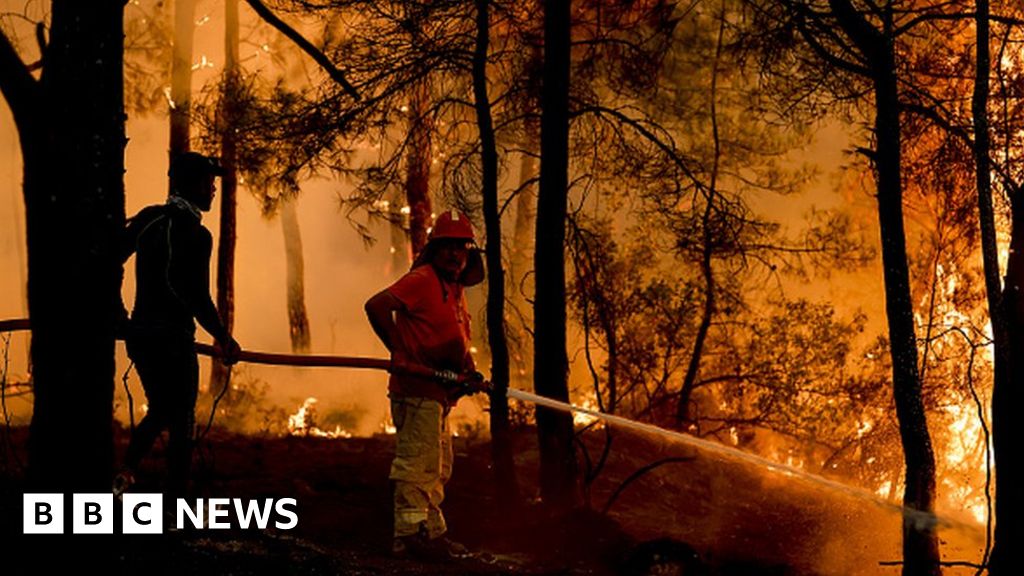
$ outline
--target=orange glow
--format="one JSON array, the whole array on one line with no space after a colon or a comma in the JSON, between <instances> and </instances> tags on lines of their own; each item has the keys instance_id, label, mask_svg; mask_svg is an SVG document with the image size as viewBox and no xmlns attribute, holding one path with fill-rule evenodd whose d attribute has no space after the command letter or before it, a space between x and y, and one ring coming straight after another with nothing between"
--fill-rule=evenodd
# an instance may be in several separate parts
<instances>
[{"instance_id":1,"label":"orange glow","mask_svg":"<svg viewBox=\"0 0 1024 576\"><path fill-rule=\"evenodd\" d=\"M351 438L353 434L337 425L334 430L323 430L316 425L316 405L319 401L313 397L309 397L304 402L297 412L288 417L288 434L295 436L310 436L328 438Z\"/></svg>"}]
</instances>

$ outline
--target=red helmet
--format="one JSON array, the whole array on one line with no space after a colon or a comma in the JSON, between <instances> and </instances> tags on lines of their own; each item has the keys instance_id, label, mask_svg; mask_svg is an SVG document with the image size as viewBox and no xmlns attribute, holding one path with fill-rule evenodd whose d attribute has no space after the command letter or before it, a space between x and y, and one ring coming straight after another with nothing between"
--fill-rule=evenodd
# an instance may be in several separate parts
<instances>
[{"instance_id":1,"label":"red helmet","mask_svg":"<svg viewBox=\"0 0 1024 576\"><path fill-rule=\"evenodd\" d=\"M432 241L444 239L456 239L475 243L475 237L472 225L467 217L456 210L448 210L437 217L429 234L426 247L417 255L413 263L412 268L427 264L432 257L433 251ZM484 280L485 272L483 260L478 248L473 247L469 250L465 268L460 275L459 282L466 286L472 286L480 283Z\"/></svg>"},{"instance_id":2,"label":"red helmet","mask_svg":"<svg viewBox=\"0 0 1024 576\"><path fill-rule=\"evenodd\" d=\"M472 225L468 218L463 214L454 209L441 213L436 219L428 237L428 241L443 239L458 239L475 242L475 237Z\"/></svg>"}]
</instances>

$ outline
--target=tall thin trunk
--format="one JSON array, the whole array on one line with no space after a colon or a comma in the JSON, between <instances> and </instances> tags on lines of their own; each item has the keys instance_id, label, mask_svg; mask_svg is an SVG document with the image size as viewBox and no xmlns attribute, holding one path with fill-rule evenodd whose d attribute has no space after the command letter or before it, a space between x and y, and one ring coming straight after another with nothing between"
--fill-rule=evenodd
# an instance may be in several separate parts
<instances>
[{"instance_id":1,"label":"tall thin trunk","mask_svg":"<svg viewBox=\"0 0 1024 576\"><path fill-rule=\"evenodd\" d=\"M409 217L410 221L409 226L413 256L417 255L426 244L428 230L432 224L432 206L429 183L431 174L432 120L430 116L430 79L426 75L412 86L409 107L409 125L408 150L406 156L407 170L405 187L406 197L410 212Z\"/></svg>"},{"instance_id":2,"label":"tall thin trunk","mask_svg":"<svg viewBox=\"0 0 1024 576\"><path fill-rule=\"evenodd\" d=\"M534 330L534 387L537 394L564 401L568 400L568 360L566 346L565 231L568 199L570 43L571 19L570 1L544 3L544 54L541 108L541 162L536 224ZM540 478L541 496L546 504L557 510L564 510L575 504L577 498L575 454L573 448L573 423L571 415L538 406L536 413L540 452Z\"/></svg>"},{"instance_id":3,"label":"tall thin trunk","mask_svg":"<svg viewBox=\"0 0 1024 576\"><path fill-rule=\"evenodd\" d=\"M518 193L515 201L516 213L513 231L513 242L509 273L515 298L521 299L529 294L526 278L530 270L534 247L534 241L537 201L536 179L538 174L538 158L539 138L538 129L534 122L528 122L522 143L523 151L520 155ZM527 294L519 294L522 289Z\"/></svg>"},{"instance_id":4,"label":"tall thin trunk","mask_svg":"<svg viewBox=\"0 0 1024 576\"><path fill-rule=\"evenodd\" d=\"M217 308L225 327L229 333L233 332L234 302L234 281L236 238L237 176L236 161L237 142L234 131L240 75L238 54L239 46L239 31L238 0L225 0L225 54L224 91L221 103L221 163L225 170L220 191L220 221L217 260ZM224 385L229 370L215 358L211 363L210 394L218 394Z\"/></svg>"},{"instance_id":5,"label":"tall thin trunk","mask_svg":"<svg viewBox=\"0 0 1024 576\"><path fill-rule=\"evenodd\" d=\"M482 192L486 237L485 255L488 273L487 309L486 320L491 360L491 380L497 393L491 396L490 419L495 480L499 501L508 504L517 503L519 494L514 464L510 432L508 399L505 393L509 385L510 367L505 318L505 276L502 264L502 236L498 192L498 155L490 103L488 94L486 70L489 39L489 0L476 0L476 38L472 69L474 100L478 128L481 142Z\"/></svg>"},{"instance_id":6,"label":"tall thin trunk","mask_svg":"<svg viewBox=\"0 0 1024 576\"><path fill-rule=\"evenodd\" d=\"M286 262L287 302L291 348L293 353L304 353L310 350L311 338L304 294L304 264L301 234L296 208L297 198L287 198L282 201L281 212L281 221L284 238Z\"/></svg>"},{"instance_id":7,"label":"tall thin trunk","mask_svg":"<svg viewBox=\"0 0 1024 576\"><path fill-rule=\"evenodd\" d=\"M901 123L892 2L882 8L882 28L876 28L847 0L830 0L829 4L842 30L869 62L875 102L875 163L885 298L893 376L893 392L906 470L903 506L927 513L934 513L936 483L934 455L924 409L918 363L902 207ZM903 576L938 576L941 572L938 538L933 528L908 516L903 520Z\"/></svg>"},{"instance_id":8,"label":"tall thin trunk","mask_svg":"<svg viewBox=\"0 0 1024 576\"><path fill-rule=\"evenodd\" d=\"M514 336L512 343L512 363L516 373L528 380L532 364L532 341L526 328L532 325L532 309L528 304L533 298L533 280L532 271L536 218L538 162L539 146L539 123L531 119L526 122L520 157L513 238L507 280L509 294L507 300L518 320L511 324Z\"/></svg>"},{"instance_id":9,"label":"tall thin trunk","mask_svg":"<svg viewBox=\"0 0 1024 576\"><path fill-rule=\"evenodd\" d=\"M906 480L903 499L904 506L925 512L933 512L935 500L935 460L922 399L922 389L917 368L917 354L902 208L901 163L901 134L897 82L895 74L894 49L890 37L881 50L882 54L876 64L874 81L876 114L875 131L877 142L876 166L878 183L878 203L887 316L890 337L893 374L893 390L906 470ZM922 526L909 517L904 520L903 535L904 575L940 575L941 571L937 534L931 527Z\"/></svg>"},{"instance_id":10,"label":"tall thin trunk","mask_svg":"<svg viewBox=\"0 0 1024 576\"><path fill-rule=\"evenodd\" d=\"M538 176L540 137L539 121L537 117L540 85L536 82L531 82L528 89L526 113L522 137L516 203L516 217L515 221L512 252L510 260L510 277L515 292L513 301L522 300L521 290L532 297L532 291L528 288L533 284L526 280L531 267L535 238L535 225L537 205L537 185L535 181ZM542 47L536 43L530 46L530 62L526 69L539 69L543 62Z\"/></svg>"},{"instance_id":11,"label":"tall thin trunk","mask_svg":"<svg viewBox=\"0 0 1024 576\"><path fill-rule=\"evenodd\" d=\"M22 227L22 219L24 218L22 202L17 195L12 193L11 198L12 202L13 232L18 276L19 280L18 287L19 302L23 316L28 316L27 273L27 258ZM17 176L18 158L17 143L12 140L10 155L10 174L9 189L13 191L21 184Z\"/></svg>"},{"instance_id":12,"label":"tall thin trunk","mask_svg":"<svg viewBox=\"0 0 1024 576\"><path fill-rule=\"evenodd\" d=\"M703 220L705 228L701 258L700 267L704 284L704 303L694 339L690 357L679 395L676 416L676 424L681 428L687 428L697 425L697 416L692 405L692 395L695 388L707 336L710 330L715 310L715 292L716 286L713 273L711 239L707 231L712 207L712 201L709 197Z\"/></svg>"},{"instance_id":13,"label":"tall thin trunk","mask_svg":"<svg viewBox=\"0 0 1024 576\"><path fill-rule=\"evenodd\" d=\"M406 230L411 221L410 214L403 214L399 207L408 200L405 195L396 193L390 203L390 215L392 219L388 224L391 245L390 250L391 258L387 273L396 279L408 270L412 262L411 244L409 236Z\"/></svg>"},{"instance_id":14,"label":"tall thin trunk","mask_svg":"<svg viewBox=\"0 0 1024 576\"><path fill-rule=\"evenodd\" d=\"M677 407L676 422L679 427L687 427L694 424L696 419L691 403L692 394L695 387L707 336L711 326L716 306L715 296L716 286L713 267L714 245L715 239L712 230L712 219L714 215L721 154L721 140L718 128L717 105L717 92L718 68L723 47L725 23L724 5L720 19L712 71L710 90L710 116L712 128L713 158L705 208L702 218L702 236L700 268L704 282L704 305L681 390Z\"/></svg>"},{"instance_id":15,"label":"tall thin trunk","mask_svg":"<svg viewBox=\"0 0 1024 576\"><path fill-rule=\"evenodd\" d=\"M1012 358L1011 351L1024 340L1020 332L1024 326L1019 297L1021 266L1019 253L1010 252L1005 297L999 274L998 250L990 176L991 171L988 105L991 58L990 49L989 0L977 0L975 20L976 32L976 73L972 101L972 112L974 123L974 150L984 273L988 306L993 332L994 364L993 396L991 405L994 452L996 464L995 535L989 573L993 576L1002 576L1015 573L1020 563L1015 545L1021 541L1022 500L1017 489L1020 477L1011 461L1015 458L1015 407L1019 397L1013 388L1015 380L1012 375L1024 373L1024 367ZM1020 244L1021 238L1016 227L1021 218L1019 198L1013 198L1012 244Z\"/></svg>"},{"instance_id":16,"label":"tall thin trunk","mask_svg":"<svg viewBox=\"0 0 1024 576\"><path fill-rule=\"evenodd\" d=\"M190 120L192 63L194 28L195 0L176 0L174 11L174 34L171 79L170 133L169 150L171 158L190 149Z\"/></svg>"}]
</instances>

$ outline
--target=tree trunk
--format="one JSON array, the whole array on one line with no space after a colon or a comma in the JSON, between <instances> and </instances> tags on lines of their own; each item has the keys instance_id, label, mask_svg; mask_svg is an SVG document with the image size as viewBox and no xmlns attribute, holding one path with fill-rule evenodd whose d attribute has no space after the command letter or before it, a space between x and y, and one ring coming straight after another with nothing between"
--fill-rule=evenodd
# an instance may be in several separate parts
<instances>
[{"instance_id":1,"label":"tree trunk","mask_svg":"<svg viewBox=\"0 0 1024 576\"><path fill-rule=\"evenodd\" d=\"M27 258L26 247L22 240L23 236L22 223L24 217L23 210L23 201L18 198L16 194L11 193L11 211L13 223L13 234L19 282L18 284L19 292L18 292L22 315L28 318L27 271ZM10 190L15 190L22 184L17 175L18 159L16 147L18 144L12 140L10 154L10 180L8 184Z\"/></svg>"},{"instance_id":2,"label":"tree trunk","mask_svg":"<svg viewBox=\"0 0 1024 576\"><path fill-rule=\"evenodd\" d=\"M922 398L922 387L917 365L917 354L902 208L901 123L892 4L886 4L881 14L883 21L881 30L876 28L847 0L829 0L840 27L870 64L870 77L873 83L875 103L875 165L886 307L893 375L893 391L906 471L903 503L905 507L927 513L934 513L935 489L935 461ZM903 576L939 576L941 572L937 534L929 523L916 522L914 518L905 517L903 527Z\"/></svg>"},{"instance_id":3,"label":"tree trunk","mask_svg":"<svg viewBox=\"0 0 1024 576\"><path fill-rule=\"evenodd\" d=\"M234 280L236 237L237 178L236 159L237 142L234 131L240 71L238 61L239 33L238 0L225 0L225 56L224 91L221 103L221 162L225 172L221 180L220 222L217 258L217 291L216 298L218 311L228 333L233 333L234 299ZM217 395L223 389L229 370L215 357L211 362L210 394Z\"/></svg>"},{"instance_id":4,"label":"tree trunk","mask_svg":"<svg viewBox=\"0 0 1024 576\"><path fill-rule=\"evenodd\" d=\"M486 236L485 252L488 275L487 310L486 321L491 360L491 380L497 393L491 396L490 419L492 442L492 454L498 500L506 505L518 502L519 493L514 464L509 423L509 407L506 393L510 377L510 367L505 318L505 276L502 264L502 238L498 192L498 155L490 103L488 95L486 69L489 39L489 0L476 0L476 39L472 70L475 112L481 142L482 194Z\"/></svg>"},{"instance_id":5,"label":"tree trunk","mask_svg":"<svg viewBox=\"0 0 1024 576\"><path fill-rule=\"evenodd\" d=\"M568 361L566 345L565 225L568 199L569 92L570 60L570 1L546 3L544 11L544 54L541 109L541 162L536 224L534 330L534 387L537 394L568 402ZM557 510L564 510L574 505L577 497L575 454L573 448L573 422L571 414L537 406L536 414L540 451L540 475L541 497L546 504Z\"/></svg>"},{"instance_id":6,"label":"tree trunk","mask_svg":"<svg viewBox=\"0 0 1024 576\"><path fill-rule=\"evenodd\" d=\"M1001 486L1014 487L1020 484L1011 461L1015 434L1013 420L1016 395L1012 389L1014 381L1012 374L1020 374L1024 366L1015 366L1011 360L1012 340L1023 342L1020 334L1011 335L1007 315L1014 314L1013 332L1020 332L1024 318L1015 308L1019 306L1018 287L1024 284L1019 279L1021 273L1020 253L1011 250L1007 278L1019 280L1007 283L1005 301L999 270L997 241L990 176L991 171L988 102L991 60L989 42L989 0L977 0L976 5L976 73L972 101L972 114L974 121L974 149L983 263L988 308L993 331L994 371L992 409L992 426L996 468L995 531L994 546L988 573L995 576L1012 575L1020 563L1014 556L1014 544L1020 540L1021 508L1018 490L1000 490ZM1017 230L1019 202L1015 197L1013 203L1011 245L1022 242Z\"/></svg>"},{"instance_id":7,"label":"tree trunk","mask_svg":"<svg viewBox=\"0 0 1024 576\"><path fill-rule=\"evenodd\" d=\"M528 305L533 297L532 265L536 219L537 189L535 180L538 174L539 128L537 121L529 119L526 124L522 145L523 151L520 155L518 193L515 202L516 209L508 279L509 302L516 311L516 317L522 317L519 322L514 323L513 358L516 372L522 378L528 378L532 365L532 350L530 344L530 336L525 328L533 323Z\"/></svg>"},{"instance_id":8,"label":"tree trunk","mask_svg":"<svg viewBox=\"0 0 1024 576\"><path fill-rule=\"evenodd\" d=\"M281 220L284 237L286 261L287 300L291 345L292 353L308 353L311 345L311 338L304 296L304 265L301 235L296 209L297 198L286 198L282 201L281 212Z\"/></svg>"},{"instance_id":9,"label":"tree trunk","mask_svg":"<svg viewBox=\"0 0 1024 576\"><path fill-rule=\"evenodd\" d=\"M117 244L124 221L124 200L123 1L107 0L95 2L53 2L49 44L44 51L45 66L38 82L33 78L4 34L0 32L0 89L11 108L22 146L28 268L28 306L32 324L31 356L33 365L34 407L30 430L29 479L33 492L108 492L113 462L112 413L114 372L114 318L119 302L121 270Z\"/></svg>"},{"instance_id":10,"label":"tree trunk","mask_svg":"<svg viewBox=\"0 0 1024 576\"><path fill-rule=\"evenodd\" d=\"M412 86L409 107L409 124L408 149L406 159L407 176L405 185L406 197L410 212L409 217L410 221L409 226L413 258L426 246L428 228L432 225L432 205L429 186L431 171L431 145L432 120L429 114L430 100L430 78L425 76Z\"/></svg>"},{"instance_id":11,"label":"tree trunk","mask_svg":"<svg viewBox=\"0 0 1024 576\"><path fill-rule=\"evenodd\" d=\"M1024 359L1018 351L1024 350L1024 210L1024 199L1019 188L1012 195L1012 225L1010 249L1000 311L1003 316L1006 342L1005 350L1001 350L996 340L996 370L992 401L992 429L996 482L995 517L996 521L994 544L988 572L994 576L1003 576L1017 573L1021 564L1018 558L1021 552L1013 546L1020 541L1022 519L1020 515L1023 502L1019 489L1021 476L1012 463L1019 457L1016 439L1019 434L1015 419L1019 417L1017 411L1021 404L1020 379L1024 372ZM993 331L995 337L996 317L993 313Z\"/></svg>"},{"instance_id":12,"label":"tree trunk","mask_svg":"<svg viewBox=\"0 0 1024 576\"><path fill-rule=\"evenodd\" d=\"M874 80L876 116L875 124L878 203L887 316L891 346L894 395L906 470L906 481L903 499L905 507L929 513L934 512L935 490L935 461L921 394L921 384L917 367L917 354L902 210L900 118L893 43L887 36L888 43L878 48ZM930 526L922 526L910 518L905 518L903 530L904 575L940 575L941 571L937 534Z\"/></svg>"},{"instance_id":13,"label":"tree trunk","mask_svg":"<svg viewBox=\"0 0 1024 576\"><path fill-rule=\"evenodd\" d=\"M697 416L694 412L691 402L692 394L695 387L707 336L711 326L716 307L715 294L716 288L713 265L714 248L716 240L712 231L721 156L721 140L718 128L717 105L717 81L726 20L723 7L723 11L720 16L710 87L710 117L712 126L713 160L705 208L702 218L702 237L700 266L704 283L704 304L691 355L680 393L676 417L676 424L683 429L696 425Z\"/></svg>"},{"instance_id":14,"label":"tree trunk","mask_svg":"<svg viewBox=\"0 0 1024 576\"><path fill-rule=\"evenodd\" d=\"M531 267L535 240L535 225L537 205L537 184L533 181L538 177L540 127L536 116L539 97L539 82L530 82L522 137L519 170L518 195L516 199L516 217L514 229L512 254L510 260L510 274L514 295L513 302L522 301L532 296L531 283L526 280ZM541 46L534 44L530 46L531 59L527 69L539 69L544 61Z\"/></svg>"},{"instance_id":15,"label":"tree trunk","mask_svg":"<svg viewBox=\"0 0 1024 576\"><path fill-rule=\"evenodd\" d=\"M175 18L174 29L173 54L171 74L170 137L169 150L171 159L180 154L190 150L190 119L192 63L194 28L195 0L176 0L174 11Z\"/></svg>"},{"instance_id":16,"label":"tree trunk","mask_svg":"<svg viewBox=\"0 0 1024 576\"><path fill-rule=\"evenodd\" d=\"M516 299L523 300L530 295L529 282L525 281L531 267L533 253L537 203L536 183L530 182L538 177L538 160L536 156L539 146L537 129L533 122L529 122L522 143L524 150L520 155L518 193L515 201L516 211L513 234L513 242L509 274ZM526 294L520 292L525 290Z\"/></svg>"},{"instance_id":17,"label":"tree trunk","mask_svg":"<svg viewBox=\"0 0 1024 576\"><path fill-rule=\"evenodd\" d=\"M411 221L410 214L403 214L400 210L400 206L408 199L402 194L396 193L390 204L388 228L389 229L391 246L390 248L391 260L388 266L388 274L396 279L409 270L411 264L410 239L406 229Z\"/></svg>"}]
</instances>

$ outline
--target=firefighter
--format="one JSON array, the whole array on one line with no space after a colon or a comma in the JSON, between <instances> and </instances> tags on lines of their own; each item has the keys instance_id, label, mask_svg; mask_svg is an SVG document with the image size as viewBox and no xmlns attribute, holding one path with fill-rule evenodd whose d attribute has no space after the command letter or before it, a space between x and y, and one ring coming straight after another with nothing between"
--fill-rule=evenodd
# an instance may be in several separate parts
<instances>
[{"instance_id":1,"label":"firefighter","mask_svg":"<svg viewBox=\"0 0 1024 576\"><path fill-rule=\"evenodd\" d=\"M410 271L389 287L369 299L365 307L371 326L390 352L393 368L389 384L392 417L396 430L396 450L390 473L394 486L394 536L392 550L396 555L406 555L456 558L468 555L465 547L447 538L445 520L440 507L446 483L451 476L453 457L448 415L464 388L457 387L455 382L483 382L483 377L476 370L470 351L470 320L464 294L464 287L480 284L484 277L483 261L475 244L473 228L467 217L453 210L441 214L436 220L424 248L415 260ZM401 370L404 365L426 366L436 371L437 378L415 376Z\"/></svg>"},{"instance_id":2,"label":"firefighter","mask_svg":"<svg viewBox=\"0 0 1024 576\"><path fill-rule=\"evenodd\" d=\"M237 359L240 348L222 322L210 295L209 272L212 244L212 235L201 223L202 213L210 210L215 192L215 177L224 175L218 161L194 152L187 152L174 158L169 169L170 193L165 204L146 207L127 222L121 245L122 263L135 252L136 286L134 308L124 331L127 351L141 380L148 403L148 412L133 432L125 457L123 470L115 477L114 491L118 496L134 482L135 471L157 437L167 428L169 435L167 455L169 495L183 497L187 488L191 458L194 412L199 379L195 346L195 320L217 341L225 364L232 365Z\"/></svg>"}]
</instances>

